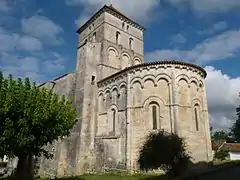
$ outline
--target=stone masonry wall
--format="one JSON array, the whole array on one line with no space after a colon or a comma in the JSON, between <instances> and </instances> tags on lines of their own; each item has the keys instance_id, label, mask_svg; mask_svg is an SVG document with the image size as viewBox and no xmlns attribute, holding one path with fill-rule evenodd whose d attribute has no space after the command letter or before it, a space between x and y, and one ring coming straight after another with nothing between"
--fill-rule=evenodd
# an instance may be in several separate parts
<instances>
[{"instance_id":1,"label":"stone masonry wall","mask_svg":"<svg viewBox=\"0 0 240 180\"><path fill-rule=\"evenodd\" d=\"M122 76L117 79L101 85L98 92L98 116L97 120L96 141L95 143L96 147L96 153L98 154L98 158L96 163L99 168L106 169L112 169L110 170L118 169L122 169L126 170L126 140L127 136L126 127L126 123L127 93L127 82L125 76Z\"/></svg>"},{"instance_id":2,"label":"stone masonry wall","mask_svg":"<svg viewBox=\"0 0 240 180\"><path fill-rule=\"evenodd\" d=\"M153 105L157 107L157 129L163 129L169 132L175 132L185 139L188 149L191 154L193 162L205 161L211 161L212 157L211 150L209 123L207 108L207 104L205 92L204 79L202 72L195 68L189 66L176 63L174 64L153 63L142 67L137 67L130 70L119 75L125 76L128 78L127 83L127 121L126 125L127 133L127 169L132 170L138 168L137 161L141 146L145 139L147 134L153 130L153 122L152 107ZM118 77L112 77L112 78L103 83L117 82ZM197 110L197 116L195 113L195 107ZM108 119L108 117L104 117L103 119ZM106 130L102 130L103 133Z\"/></svg>"}]
</instances>

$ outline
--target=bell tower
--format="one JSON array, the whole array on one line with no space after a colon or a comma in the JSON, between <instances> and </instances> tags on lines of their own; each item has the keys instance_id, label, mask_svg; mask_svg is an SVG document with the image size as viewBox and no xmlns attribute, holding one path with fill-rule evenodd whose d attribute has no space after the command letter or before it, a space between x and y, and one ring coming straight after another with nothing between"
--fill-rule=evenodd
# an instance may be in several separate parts
<instances>
[{"instance_id":1,"label":"bell tower","mask_svg":"<svg viewBox=\"0 0 240 180\"><path fill-rule=\"evenodd\" d=\"M96 123L98 115L98 91L97 82L117 72L126 68L143 62L143 34L144 28L132 20L121 13L112 6L107 6L105 5L96 13L82 26L76 31L79 35L77 53L77 61L75 75L76 80L75 97L75 104L78 116L78 122L75 129L75 133L79 134L79 139L77 143L76 173L86 172L88 167L93 167L96 159L94 146L95 142L96 128L97 130Z\"/></svg>"},{"instance_id":2,"label":"bell tower","mask_svg":"<svg viewBox=\"0 0 240 180\"><path fill-rule=\"evenodd\" d=\"M116 72L131 66L142 63L144 61L143 46L143 33L145 29L140 25L131 19L120 12L111 5L109 6L105 5L86 22L83 26L78 29L79 37L79 47L80 47L87 43L100 43L101 47L100 52L95 52L95 54L98 53L101 58L94 62L97 64L98 80L100 80Z\"/></svg>"}]
</instances>

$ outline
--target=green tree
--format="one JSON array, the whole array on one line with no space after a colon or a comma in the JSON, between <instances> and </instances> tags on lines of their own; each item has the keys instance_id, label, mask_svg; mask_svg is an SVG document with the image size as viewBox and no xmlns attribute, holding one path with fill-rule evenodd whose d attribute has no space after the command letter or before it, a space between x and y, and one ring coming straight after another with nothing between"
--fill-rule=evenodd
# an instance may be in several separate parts
<instances>
[{"instance_id":1,"label":"green tree","mask_svg":"<svg viewBox=\"0 0 240 180\"><path fill-rule=\"evenodd\" d=\"M37 88L34 82L32 85L27 77L24 82L20 79L14 80L11 75L5 79L0 71L0 157L6 155L9 157L18 157L18 163L16 173L17 179L30 179L33 177L32 164L32 157L41 155L42 154L48 158L50 154L42 148L49 143L52 143L56 140L70 134L70 130L74 125L76 121L76 111L72 107L72 103L66 100L64 96L60 98L51 91L49 91L44 88Z\"/></svg>"},{"instance_id":2,"label":"green tree","mask_svg":"<svg viewBox=\"0 0 240 180\"><path fill-rule=\"evenodd\" d=\"M228 150L220 149L221 150L217 150L214 154L214 159L217 159L222 161L226 159L229 155L229 151Z\"/></svg>"},{"instance_id":3,"label":"green tree","mask_svg":"<svg viewBox=\"0 0 240 180\"><path fill-rule=\"evenodd\" d=\"M229 137L228 133L225 133L227 132L220 130L222 131L216 131L212 136L212 140L225 140L229 139Z\"/></svg>"},{"instance_id":4,"label":"green tree","mask_svg":"<svg viewBox=\"0 0 240 180\"><path fill-rule=\"evenodd\" d=\"M231 135L234 142L236 142L240 143L240 104L239 107L236 108L236 111L237 119L233 125L233 127L231 129ZM240 98L240 93L239 96Z\"/></svg>"},{"instance_id":5,"label":"green tree","mask_svg":"<svg viewBox=\"0 0 240 180\"><path fill-rule=\"evenodd\" d=\"M178 176L185 171L188 165L190 158L189 154L187 153L185 144L182 138L175 134L169 133L163 131L159 131L157 132L153 132L148 136L146 141L140 151L140 155L138 160L139 166L140 164L140 169L145 170L151 170L160 168L166 172L166 173L174 176Z\"/></svg>"}]
</instances>

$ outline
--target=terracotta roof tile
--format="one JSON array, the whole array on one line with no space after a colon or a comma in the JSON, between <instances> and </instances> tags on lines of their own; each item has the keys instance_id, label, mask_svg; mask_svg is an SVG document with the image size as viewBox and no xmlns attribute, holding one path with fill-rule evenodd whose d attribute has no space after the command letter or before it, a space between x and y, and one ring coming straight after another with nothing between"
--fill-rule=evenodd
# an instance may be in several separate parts
<instances>
[{"instance_id":1,"label":"terracotta roof tile","mask_svg":"<svg viewBox=\"0 0 240 180\"><path fill-rule=\"evenodd\" d=\"M240 152L240 143L224 143L222 147L221 148L221 149L228 150L231 152Z\"/></svg>"}]
</instances>

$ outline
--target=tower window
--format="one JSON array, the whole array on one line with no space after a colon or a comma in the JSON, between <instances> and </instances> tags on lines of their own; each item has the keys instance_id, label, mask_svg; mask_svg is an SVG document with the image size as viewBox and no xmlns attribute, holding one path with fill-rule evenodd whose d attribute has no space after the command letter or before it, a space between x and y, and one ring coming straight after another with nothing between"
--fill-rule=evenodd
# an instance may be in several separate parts
<instances>
[{"instance_id":1,"label":"tower window","mask_svg":"<svg viewBox=\"0 0 240 180\"><path fill-rule=\"evenodd\" d=\"M129 25L127 25L127 32L129 29Z\"/></svg>"},{"instance_id":2,"label":"tower window","mask_svg":"<svg viewBox=\"0 0 240 180\"><path fill-rule=\"evenodd\" d=\"M96 32L94 32L93 35L93 42L96 42Z\"/></svg>"},{"instance_id":3,"label":"tower window","mask_svg":"<svg viewBox=\"0 0 240 180\"><path fill-rule=\"evenodd\" d=\"M124 29L125 23L123 21L122 25L122 29Z\"/></svg>"},{"instance_id":4,"label":"tower window","mask_svg":"<svg viewBox=\"0 0 240 180\"><path fill-rule=\"evenodd\" d=\"M117 31L116 34L116 44L120 44L120 32Z\"/></svg>"},{"instance_id":5,"label":"tower window","mask_svg":"<svg viewBox=\"0 0 240 180\"><path fill-rule=\"evenodd\" d=\"M194 116L196 128L196 131L199 131L199 118L198 107L199 106L195 105L194 110Z\"/></svg>"},{"instance_id":6,"label":"tower window","mask_svg":"<svg viewBox=\"0 0 240 180\"><path fill-rule=\"evenodd\" d=\"M129 40L129 49L132 50L133 48L133 39L131 37Z\"/></svg>"},{"instance_id":7,"label":"tower window","mask_svg":"<svg viewBox=\"0 0 240 180\"><path fill-rule=\"evenodd\" d=\"M94 85L95 83L95 76L92 76L91 83L91 85Z\"/></svg>"}]
</instances>

